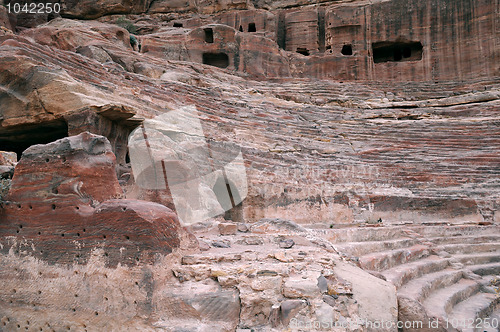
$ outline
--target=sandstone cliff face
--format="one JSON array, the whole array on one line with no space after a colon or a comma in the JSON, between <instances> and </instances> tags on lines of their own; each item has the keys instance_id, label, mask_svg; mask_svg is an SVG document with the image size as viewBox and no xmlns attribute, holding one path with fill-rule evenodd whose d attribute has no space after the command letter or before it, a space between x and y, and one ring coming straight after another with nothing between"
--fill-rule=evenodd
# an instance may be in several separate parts
<instances>
[{"instance_id":1,"label":"sandstone cliff face","mask_svg":"<svg viewBox=\"0 0 500 332\"><path fill-rule=\"evenodd\" d=\"M410 0L400 1L383 1L371 3L360 1L349 3L324 3L303 8L291 3L272 6L257 6L268 10L250 10L213 16L213 22L222 23L242 32L256 36L256 44L266 45L267 41L263 37L270 39L280 48L289 52L281 56L278 61L271 62L271 66L284 66L288 69L266 70L266 77L311 77L325 79L352 80L428 81L459 80L481 77L493 77L499 74L498 32L494 30L498 22L498 5L488 1L464 1L432 0L415 2ZM231 60L230 68L252 75L261 74L244 67L232 66L240 60L229 35L223 33L220 37L227 46L219 48L218 52L226 54ZM255 48L254 60L269 66L265 58L269 52L266 46ZM182 59L178 56L194 42L177 41L180 48L177 52L163 55L168 59ZM197 27L194 20L182 20L182 14L179 18L171 17L175 24L191 28ZM198 40L199 48L213 47L202 40ZM197 22L198 26L211 22L206 19ZM210 63L199 58L194 58L190 61Z\"/></svg>"},{"instance_id":2,"label":"sandstone cliff face","mask_svg":"<svg viewBox=\"0 0 500 332\"><path fill-rule=\"evenodd\" d=\"M119 164L127 163L127 134L145 118L187 105L195 105L208 138L237 142L243 149L249 181L248 204L243 204L244 218L251 220L284 214L296 221L307 223L310 219L345 223L379 219L396 221L469 220L477 221L494 219L498 204L496 177L498 160L498 84L496 79L466 83L447 82L438 91L434 83L409 83L398 85L370 82L362 84L284 79L273 82L246 81L214 66L195 65L184 61L203 60L204 54L219 55L223 47L233 47L234 55L226 59L228 67L245 67L263 77L278 69L287 71L279 59L283 51L269 43L269 53L260 53L253 48L261 37L220 25L209 25L175 35L171 31L183 28L172 28L143 38L142 53L134 52L124 40L124 30L101 23L86 29L85 24L58 19L43 27L22 32L49 45L42 47L25 37L8 34L2 37L2 82L7 88L2 95L2 128L0 135L3 149L12 149L19 154L31 144L50 141L87 130L108 137ZM165 62L159 58L171 51L161 44L165 36L190 38L181 62ZM131 183L125 193L129 197L154 199L156 193L136 193ZM78 41L94 50L85 56L57 49L78 51ZM207 33L214 39L209 49L202 48ZM101 62L96 49L110 57ZM267 62L256 61L262 54L266 54ZM454 212L452 207L463 203L463 207ZM130 172L122 167L119 176ZM434 198L436 206L427 210ZM61 39L49 37L60 33Z\"/></svg>"},{"instance_id":3,"label":"sandstone cliff face","mask_svg":"<svg viewBox=\"0 0 500 332\"><path fill-rule=\"evenodd\" d=\"M19 19L17 23L0 7L0 145L0 150L11 151L1 162L0 251L2 285L0 295L0 328L101 330L232 331L239 329L285 330L298 321L341 321L381 317L371 309L383 306L384 320L397 321L396 286L400 298L399 318L427 317L433 302L416 313L408 309L408 303L419 303L430 294L413 292L414 283L422 288L466 286L476 304L480 297L493 313L496 303L482 285L498 272L498 224L500 216L500 122L498 3L480 0L370 1L153 1L125 2L121 1L64 1L62 18L44 16ZM173 201L170 189L140 188L128 139L159 117L187 106L196 110L202 134L192 135L215 149L222 144L241 148L245 177L245 199L224 214L239 225L223 221L225 205L214 193L235 185L212 178L202 186L186 186L187 193L203 194L192 215L201 220L205 208L222 214L184 230L175 209L192 205ZM201 163L187 152L199 145L172 139L187 134L162 128L162 139L148 141L158 162L144 173L157 175L166 156L178 153L184 180L201 175ZM124 14L137 29L136 36L115 24ZM183 149L167 150L166 137ZM209 156L204 162L215 164L226 159Z\"/></svg>"}]
</instances>

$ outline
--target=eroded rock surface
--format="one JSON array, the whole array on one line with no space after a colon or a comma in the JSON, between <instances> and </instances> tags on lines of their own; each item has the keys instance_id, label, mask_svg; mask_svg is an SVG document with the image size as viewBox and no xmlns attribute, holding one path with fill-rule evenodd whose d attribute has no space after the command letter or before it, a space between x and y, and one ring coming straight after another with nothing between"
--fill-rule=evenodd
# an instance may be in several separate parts
<instances>
[{"instance_id":1,"label":"eroded rock surface","mask_svg":"<svg viewBox=\"0 0 500 332\"><path fill-rule=\"evenodd\" d=\"M215 331L281 331L309 324L341 323L340 330L371 331L366 321L436 320L498 317L498 243L500 154L498 4L490 1L266 1L63 1L62 19L54 15L12 17L0 9L0 149L24 155L16 166L13 153L1 170L0 243L0 325L1 329ZM204 134L197 137L216 147L219 143L241 147L248 186L245 200L219 218L190 226L200 243L179 224L169 192L153 189L139 190L129 163L133 156L127 152L128 135L140 125L186 106L196 109ZM181 154L188 177L199 160L189 160L187 145ZM199 204L218 208L224 204L210 193ZM210 183L204 193L217 192L217 182ZM161 157L165 152L163 144L152 149Z\"/></svg>"},{"instance_id":2,"label":"eroded rock surface","mask_svg":"<svg viewBox=\"0 0 500 332\"><path fill-rule=\"evenodd\" d=\"M176 216L171 210L161 205L148 202L120 199L123 195L116 176L114 155L106 138L85 132L79 135L59 140L47 145L35 145L26 150L17 166L8 195L4 198L5 202L0 217L2 221L0 228L2 234L1 247L4 254L9 252L28 254L50 264L87 264L95 251L99 251L108 266L125 265L134 265L143 260L150 263L155 261L156 255L170 253L174 248L179 247L183 233Z\"/></svg>"}]
</instances>

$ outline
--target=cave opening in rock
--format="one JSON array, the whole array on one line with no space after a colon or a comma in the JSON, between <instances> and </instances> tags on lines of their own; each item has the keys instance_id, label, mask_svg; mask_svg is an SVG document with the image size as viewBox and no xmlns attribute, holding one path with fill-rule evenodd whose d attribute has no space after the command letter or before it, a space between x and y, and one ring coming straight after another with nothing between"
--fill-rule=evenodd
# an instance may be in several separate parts
<instances>
[{"instance_id":1,"label":"cave opening in rock","mask_svg":"<svg viewBox=\"0 0 500 332\"><path fill-rule=\"evenodd\" d=\"M205 42L209 43L213 43L214 41L213 29L211 28L205 28L204 31Z\"/></svg>"},{"instance_id":2,"label":"cave opening in rock","mask_svg":"<svg viewBox=\"0 0 500 332\"><path fill-rule=\"evenodd\" d=\"M256 24L254 23L249 23L248 26L248 32L256 32Z\"/></svg>"},{"instance_id":3,"label":"cave opening in rock","mask_svg":"<svg viewBox=\"0 0 500 332\"><path fill-rule=\"evenodd\" d=\"M353 54L352 45L348 44L344 45L343 46L341 52L341 54L346 55L351 55Z\"/></svg>"},{"instance_id":4,"label":"cave opening in rock","mask_svg":"<svg viewBox=\"0 0 500 332\"><path fill-rule=\"evenodd\" d=\"M183 24L178 22L174 22L173 25L173 27L180 28L184 27L183 26Z\"/></svg>"},{"instance_id":5,"label":"cave opening in rock","mask_svg":"<svg viewBox=\"0 0 500 332\"><path fill-rule=\"evenodd\" d=\"M372 44L373 55L373 59L375 63L387 62L396 61L394 62L407 61L417 61L422 59L423 51L423 46L421 42L409 41L405 41L401 42L378 42Z\"/></svg>"},{"instance_id":6,"label":"cave opening in rock","mask_svg":"<svg viewBox=\"0 0 500 332\"><path fill-rule=\"evenodd\" d=\"M41 124L23 125L18 126L7 129L0 132L0 151L9 151L16 152L19 160L20 159L22 152L32 145L41 144L46 144L65 137L68 137L68 126L65 120L54 120L56 121L46 122Z\"/></svg>"},{"instance_id":7,"label":"cave opening in rock","mask_svg":"<svg viewBox=\"0 0 500 332\"><path fill-rule=\"evenodd\" d=\"M203 64L205 64L221 68L225 68L228 67L229 63L229 58L227 54L223 53L203 53Z\"/></svg>"},{"instance_id":8,"label":"cave opening in rock","mask_svg":"<svg viewBox=\"0 0 500 332\"><path fill-rule=\"evenodd\" d=\"M242 32L243 32L243 28L241 24L239 27L239 31Z\"/></svg>"},{"instance_id":9,"label":"cave opening in rock","mask_svg":"<svg viewBox=\"0 0 500 332\"><path fill-rule=\"evenodd\" d=\"M308 49L304 48L297 48L296 52L305 56L309 56L310 54Z\"/></svg>"}]
</instances>

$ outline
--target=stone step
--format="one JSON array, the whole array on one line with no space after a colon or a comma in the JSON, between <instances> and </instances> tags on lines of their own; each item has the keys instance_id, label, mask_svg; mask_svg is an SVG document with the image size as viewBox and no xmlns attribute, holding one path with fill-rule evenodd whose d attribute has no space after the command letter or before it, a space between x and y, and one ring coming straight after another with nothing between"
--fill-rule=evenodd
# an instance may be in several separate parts
<instances>
[{"instance_id":1,"label":"stone step","mask_svg":"<svg viewBox=\"0 0 500 332\"><path fill-rule=\"evenodd\" d=\"M352 227L328 229L317 229L313 230L333 243L382 241L409 238L407 237L423 239L427 241L432 241L432 239L437 239L437 241L446 241L438 238L447 239L452 242L441 242L444 243L463 243L462 238L464 238L466 243L475 243L474 238L488 237L500 239L500 227L496 226L460 225L401 225L374 227L362 227L358 225Z\"/></svg>"},{"instance_id":2,"label":"stone step","mask_svg":"<svg viewBox=\"0 0 500 332\"><path fill-rule=\"evenodd\" d=\"M437 246L433 249L436 251L445 251L451 254L462 254L482 252L488 252L499 251L500 255L500 242L495 242L493 243L486 243L466 244L468 243L462 244L450 244Z\"/></svg>"},{"instance_id":3,"label":"stone step","mask_svg":"<svg viewBox=\"0 0 500 332\"><path fill-rule=\"evenodd\" d=\"M336 249L340 252L348 255L357 257L365 255L369 253L378 252L397 249L406 248L415 245L419 243L419 241L415 239L405 238L407 239L401 239L382 241L350 242L352 243L341 244L335 245Z\"/></svg>"},{"instance_id":4,"label":"stone step","mask_svg":"<svg viewBox=\"0 0 500 332\"><path fill-rule=\"evenodd\" d=\"M428 247L423 245L416 245L407 248L378 252L361 256L359 260L360 265L363 269L375 271L381 271L389 269L399 265L418 260L425 257L429 256L430 252Z\"/></svg>"},{"instance_id":5,"label":"stone step","mask_svg":"<svg viewBox=\"0 0 500 332\"><path fill-rule=\"evenodd\" d=\"M375 241L383 241L395 239L409 238L403 227L351 227L353 228L329 229L320 229L314 230L318 235L323 237L333 243L364 242Z\"/></svg>"},{"instance_id":6,"label":"stone step","mask_svg":"<svg viewBox=\"0 0 500 332\"><path fill-rule=\"evenodd\" d=\"M477 236L500 235L500 227L496 225L489 226L467 225L457 225L455 226L416 226L412 228L415 232L419 233L423 237L429 239L437 237L458 238L469 236Z\"/></svg>"},{"instance_id":7,"label":"stone step","mask_svg":"<svg viewBox=\"0 0 500 332\"><path fill-rule=\"evenodd\" d=\"M489 332L498 331L498 325L495 324L496 328L491 325L490 319L485 321L485 318L489 317L497 307L500 299L496 294L486 293L478 293L455 305L447 320L448 324L464 332L468 332L485 331Z\"/></svg>"},{"instance_id":8,"label":"stone step","mask_svg":"<svg viewBox=\"0 0 500 332\"><path fill-rule=\"evenodd\" d=\"M449 266L449 260L433 255L423 259L402 265L397 266L393 268L386 270L380 273L386 278L386 280L394 284L398 288L411 280L419 277L425 274L439 271L444 269Z\"/></svg>"},{"instance_id":9,"label":"stone step","mask_svg":"<svg viewBox=\"0 0 500 332\"><path fill-rule=\"evenodd\" d=\"M428 297L430 293L438 289L450 286L454 284L463 278L463 272L459 270L447 269L441 271L425 274L418 278L413 279L408 282L398 290L398 296L402 296L413 299L419 302L421 302Z\"/></svg>"},{"instance_id":10,"label":"stone step","mask_svg":"<svg viewBox=\"0 0 500 332\"><path fill-rule=\"evenodd\" d=\"M494 263L484 264L472 265L467 267L468 270L472 271L472 272L481 276L489 275L493 275L500 274L500 263L496 262Z\"/></svg>"},{"instance_id":11,"label":"stone step","mask_svg":"<svg viewBox=\"0 0 500 332\"><path fill-rule=\"evenodd\" d=\"M500 262L500 253L496 252L490 252L492 253L472 254L467 254L453 255L451 259L451 260L456 261L465 265L470 265L487 264L491 263Z\"/></svg>"},{"instance_id":12,"label":"stone step","mask_svg":"<svg viewBox=\"0 0 500 332\"><path fill-rule=\"evenodd\" d=\"M437 245L450 244L478 243L496 242L500 242L500 234L498 235L490 235L468 236L454 236L452 237L448 236L440 237L435 237L427 238L426 240L433 243Z\"/></svg>"},{"instance_id":13,"label":"stone step","mask_svg":"<svg viewBox=\"0 0 500 332\"><path fill-rule=\"evenodd\" d=\"M429 315L441 318L446 318L456 304L466 299L475 294L480 290L480 284L472 280L462 279L454 284L438 290L428 297L423 303Z\"/></svg>"}]
</instances>

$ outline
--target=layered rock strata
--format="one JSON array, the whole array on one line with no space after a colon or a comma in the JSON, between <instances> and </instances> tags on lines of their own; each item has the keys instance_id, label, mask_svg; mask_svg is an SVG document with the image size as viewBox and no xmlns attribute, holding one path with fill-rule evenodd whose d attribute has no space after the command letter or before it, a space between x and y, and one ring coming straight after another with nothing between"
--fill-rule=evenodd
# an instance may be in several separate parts
<instances>
[{"instance_id":1,"label":"layered rock strata","mask_svg":"<svg viewBox=\"0 0 500 332\"><path fill-rule=\"evenodd\" d=\"M375 82L357 83L301 80L280 80L276 82L247 81L214 67L176 62L164 62L151 55L134 52L120 42L116 51L108 50L116 60L102 62L58 49L65 38L42 47L29 39L6 33L0 48L4 83L7 88L2 96L0 147L5 150L15 142L21 142L18 152L25 146L89 130L109 137L120 164L127 161L125 136L144 119L189 105L197 109L206 136L211 140L232 142L242 147L249 184L248 198L241 208L245 221L284 215L296 221L308 223L313 220L329 223L347 223L355 221L430 222L445 220L449 222L477 222L498 220L498 110L498 79L478 80L467 83L447 82L438 91L434 83L409 83L399 86ZM87 35L83 23L56 20L50 23L62 32L75 27L72 36ZM155 193L138 194L130 182L125 188L127 197L155 199ZM99 23L90 31L112 31L111 39L122 30ZM41 28L23 32L27 35L39 33L38 40L44 40L43 34L51 29ZM100 34L99 44L107 44L106 39ZM20 85L28 87L18 93ZM125 167L119 175L128 173Z\"/></svg>"}]
</instances>

